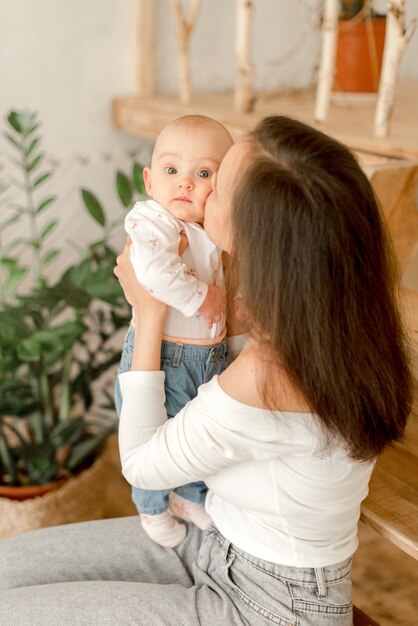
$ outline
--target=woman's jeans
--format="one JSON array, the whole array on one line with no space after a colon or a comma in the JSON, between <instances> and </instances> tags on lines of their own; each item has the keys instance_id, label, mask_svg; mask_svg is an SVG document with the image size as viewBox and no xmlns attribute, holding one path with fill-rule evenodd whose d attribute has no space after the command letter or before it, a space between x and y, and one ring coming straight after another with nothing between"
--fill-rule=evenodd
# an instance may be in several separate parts
<instances>
[{"instance_id":1,"label":"woman's jeans","mask_svg":"<svg viewBox=\"0 0 418 626\"><path fill-rule=\"evenodd\" d=\"M302 567L298 568L272 563L250 555L229 542L213 525L204 533L193 524L188 524L188 532L184 541L174 549L163 548L149 539L135 517L72 524L35 531L0 541L0 626L88 626L96 624L102 626L237 626L352 626L350 558L340 563L320 568Z\"/></svg>"},{"instance_id":2,"label":"woman's jeans","mask_svg":"<svg viewBox=\"0 0 418 626\"><path fill-rule=\"evenodd\" d=\"M161 368L165 373L165 391L166 399L165 406L169 417L173 417L192 399L197 395L197 390L200 385L209 381L214 375L222 373L229 364L225 341L211 346L204 346L188 344L180 344L163 341L161 352ZM152 515L160 514L168 509L168 497L170 492L174 491L185 499L196 503L203 504L205 500L207 489L204 482L199 481L172 489L158 490L149 490L132 487L132 498L139 512L143 514ZM126 334L118 374L129 371L131 366L134 341L134 329L131 325ZM118 415L120 415L122 400L118 378L115 385L115 404Z\"/></svg>"}]
</instances>

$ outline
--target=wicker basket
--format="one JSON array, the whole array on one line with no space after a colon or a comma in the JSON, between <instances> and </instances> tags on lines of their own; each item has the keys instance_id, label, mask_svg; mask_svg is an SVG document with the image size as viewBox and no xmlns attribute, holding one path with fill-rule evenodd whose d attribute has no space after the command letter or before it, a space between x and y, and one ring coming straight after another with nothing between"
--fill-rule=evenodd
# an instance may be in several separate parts
<instances>
[{"instance_id":1,"label":"wicker basket","mask_svg":"<svg viewBox=\"0 0 418 626\"><path fill-rule=\"evenodd\" d=\"M111 471L106 454L103 453L97 457L92 466L66 481L60 488L49 492L41 496L21 501L13 500L6 498L0 498L0 538L20 534L27 531L39 528L81 521L104 518L106 509L106 495Z\"/></svg>"}]
</instances>

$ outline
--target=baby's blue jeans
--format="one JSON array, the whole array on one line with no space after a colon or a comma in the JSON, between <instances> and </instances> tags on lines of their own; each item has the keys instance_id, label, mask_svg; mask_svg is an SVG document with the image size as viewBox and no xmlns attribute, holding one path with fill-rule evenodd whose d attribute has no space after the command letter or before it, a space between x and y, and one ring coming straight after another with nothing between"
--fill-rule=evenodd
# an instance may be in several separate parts
<instances>
[{"instance_id":1,"label":"baby's blue jeans","mask_svg":"<svg viewBox=\"0 0 418 626\"><path fill-rule=\"evenodd\" d=\"M227 350L225 341L211 346L204 346L188 344L182 344L163 341L161 352L161 368L165 373L165 390L166 400L165 405L168 417L173 417L192 399L197 395L197 390L200 385L209 381L214 375L222 373L229 364ZM185 499L196 503L203 504L206 496L207 488L204 482L200 481L181 486L174 489L160 490L148 490L132 487L132 498L139 512L148 515L156 515L168 510L168 497L170 492L174 491ZM129 371L131 366L134 340L134 329L131 325L126 334L118 374ZM115 404L118 415L120 415L122 399L118 378L116 379L115 390Z\"/></svg>"}]
</instances>

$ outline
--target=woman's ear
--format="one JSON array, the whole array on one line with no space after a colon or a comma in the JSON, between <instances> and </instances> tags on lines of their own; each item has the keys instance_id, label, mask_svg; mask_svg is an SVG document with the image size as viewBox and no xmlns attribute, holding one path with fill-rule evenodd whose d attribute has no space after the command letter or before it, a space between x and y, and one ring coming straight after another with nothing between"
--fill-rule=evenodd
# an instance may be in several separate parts
<instances>
[{"instance_id":1,"label":"woman's ear","mask_svg":"<svg viewBox=\"0 0 418 626\"><path fill-rule=\"evenodd\" d=\"M143 178L145 185L146 191L149 196L152 197L151 190L151 169L148 167L144 167L143 172Z\"/></svg>"}]
</instances>

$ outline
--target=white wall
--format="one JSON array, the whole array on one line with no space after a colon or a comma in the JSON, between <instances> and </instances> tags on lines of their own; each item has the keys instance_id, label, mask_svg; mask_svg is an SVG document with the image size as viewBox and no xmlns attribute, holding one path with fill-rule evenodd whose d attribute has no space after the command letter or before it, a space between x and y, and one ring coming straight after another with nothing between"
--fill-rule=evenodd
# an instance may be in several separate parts
<instances>
[{"instance_id":1,"label":"white wall","mask_svg":"<svg viewBox=\"0 0 418 626\"><path fill-rule=\"evenodd\" d=\"M111 100L116 95L133 93L135 89L135 0L0 0L0 114L2 118L10 108L27 108L40 112L44 147L57 171L50 188L59 193L60 201L55 208L61 219L59 235L63 240L71 238L81 243L92 237L95 225L85 217L79 201L79 188L86 185L101 197L109 210L120 211L113 192L113 173L117 167L127 168L134 153L139 161L148 161L151 144L126 135L112 128L110 116ZM313 82L319 54L319 37L318 0L255 0L254 51L258 88L271 89L306 86ZM196 32L192 40L192 66L194 86L198 90L230 89L234 80L234 0L203 0ZM177 83L176 72L175 23L168 0L155 0L158 19L158 86L161 91L175 92ZM409 45L402 64L402 77L418 79L418 33ZM418 0L407 0L408 19L418 14ZM5 151L5 141L0 139L0 150ZM5 168L5 162L0 153L0 164Z\"/></svg>"},{"instance_id":2,"label":"white wall","mask_svg":"<svg viewBox=\"0 0 418 626\"><path fill-rule=\"evenodd\" d=\"M118 214L120 207L113 190L113 175L116 168L127 169L135 152L140 161L148 160L150 144L124 134L111 126L111 100L117 94L134 92L135 82L135 37L134 2L130 0L8 0L0 0L0 115L2 119L10 108L38 111L42 122L43 149L48 153L48 165L57 168L50 185L40 189L40 195L52 190L60 199L53 209L60 217L60 227L55 236L63 241L73 240L80 244L93 239L98 232L94 223L82 209L79 191L82 186L88 187L99 195L110 213ZM68 247L58 263L65 264L77 256ZM7 147L5 140L0 140L1 155ZM9 171L10 167L0 155L0 163ZM56 274L58 268L51 266L51 274Z\"/></svg>"}]
</instances>

